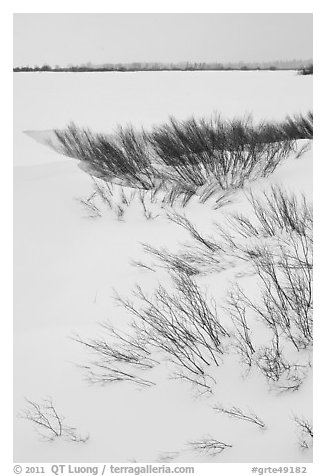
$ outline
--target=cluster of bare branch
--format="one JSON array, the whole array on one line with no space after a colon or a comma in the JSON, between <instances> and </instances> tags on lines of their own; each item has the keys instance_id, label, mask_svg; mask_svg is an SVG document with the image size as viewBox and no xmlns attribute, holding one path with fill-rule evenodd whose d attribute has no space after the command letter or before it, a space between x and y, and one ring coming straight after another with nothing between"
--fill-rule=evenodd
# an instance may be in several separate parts
<instances>
[{"instance_id":1,"label":"cluster of bare branch","mask_svg":"<svg viewBox=\"0 0 326 476\"><path fill-rule=\"evenodd\" d=\"M85 346L94 355L94 359L86 366L82 366L86 371L86 379L91 383L103 385L108 383L123 382L130 382L137 385L148 387L155 385L153 381L143 377L139 374L152 369L160 363L152 357L152 353L149 349L149 344L145 339L145 335L140 335L136 328L133 336L126 332L119 331L108 323L104 323L101 325L105 332L105 337L96 339L83 339L79 336L74 337L74 340Z\"/></svg>"},{"instance_id":2,"label":"cluster of bare branch","mask_svg":"<svg viewBox=\"0 0 326 476\"><path fill-rule=\"evenodd\" d=\"M20 412L19 417L32 422L36 431L43 441L53 441L58 438L63 438L70 441L77 442L87 442L89 438L89 435L85 436L78 435L76 428L68 426L64 423L65 417L64 417L58 413L51 398L45 398L41 403L37 403L30 400L26 399L28 405L26 409Z\"/></svg>"},{"instance_id":3,"label":"cluster of bare branch","mask_svg":"<svg viewBox=\"0 0 326 476\"><path fill-rule=\"evenodd\" d=\"M218 225L221 241L202 235L187 218L178 214L169 214L169 219L188 231L195 244L186 244L180 253L173 253L148 247L144 248L165 263L166 267L183 271L191 275L213 271L219 271L241 262L249 264L248 272L256 277L259 296L253 300L247 291L236 286L229 292L226 309L234 327L230 334L233 347L240 356L243 363L250 369L254 363L271 382L278 382L278 388L296 390L301 384L310 366L294 362L290 362L284 357L282 348L286 341L290 342L297 351L311 347L313 337L312 304L312 209L304 196L298 197L287 192L282 187L272 187L269 193L265 192L262 196L250 194L248 198L253 212L253 217L237 214L228 217L229 229ZM259 342L254 342L254 337L250 328L252 319L255 316L272 331L270 343L261 347Z\"/></svg>"},{"instance_id":4,"label":"cluster of bare branch","mask_svg":"<svg viewBox=\"0 0 326 476\"><path fill-rule=\"evenodd\" d=\"M195 244L184 245L183 250L177 253L172 252L163 248L159 249L147 244L143 245L146 252L157 258L162 262L164 267L177 273L184 273L193 276L200 274L205 274L224 270L228 265L222 257L223 251L221 245L216 242L213 237L204 237L185 215L170 211L166 215L171 222L175 223L188 231Z\"/></svg>"},{"instance_id":5,"label":"cluster of bare branch","mask_svg":"<svg viewBox=\"0 0 326 476\"><path fill-rule=\"evenodd\" d=\"M311 284L312 278L310 268L300 266L290 267L286 255L282 254L277 258L282 260L277 265L274 261L276 257L269 252L254 262L260 286L260 298L255 302L249 297L247 293L238 287L235 292L231 293L228 302L231 318L235 329L233 334L236 349L245 364L250 368L254 362L270 382L277 383L278 388L284 390L288 389L297 390L305 378L309 366L290 362L283 356L283 349L285 342L289 342L297 351L312 346L312 303ZM254 347L246 315L249 313L258 317L271 330L271 341L269 345L257 348L258 344Z\"/></svg>"},{"instance_id":6,"label":"cluster of bare branch","mask_svg":"<svg viewBox=\"0 0 326 476\"><path fill-rule=\"evenodd\" d=\"M229 294L227 310L231 318L234 330L230 331L232 346L240 356L241 362L250 370L253 366L257 366L270 383L275 384L278 389L282 391L289 390L297 390L302 383L309 369L309 364L290 363L284 356L282 343L285 335L280 326L284 323L278 321L277 315L272 308L268 299L263 302L267 306L264 309L253 304L241 289L237 286ZM271 343L267 346L258 346L258 342L254 345L252 341L252 332L247 320L247 314L254 310L254 315L264 316L264 322L272 331ZM294 337L291 333L291 342Z\"/></svg>"},{"instance_id":7,"label":"cluster of bare branch","mask_svg":"<svg viewBox=\"0 0 326 476\"><path fill-rule=\"evenodd\" d=\"M186 273L172 276L177 293L170 294L163 286L159 286L152 299L146 296L139 286L135 294L140 301L143 307L139 309L127 300L118 297L120 304L137 319L133 325L151 346L161 351L167 360L173 363L176 370L174 377L181 378L210 390L210 385L207 379L213 379L208 370L211 365L218 366L224 351L222 341L229 334L218 319L215 308L211 310L197 285Z\"/></svg>"},{"instance_id":8,"label":"cluster of bare branch","mask_svg":"<svg viewBox=\"0 0 326 476\"><path fill-rule=\"evenodd\" d=\"M283 244L275 246L272 250L266 247L256 248L256 254L252 262L256 272L261 291L260 302L255 302L243 291L239 287L236 292L237 300L231 299L229 303L239 317L239 308L242 307L242 313L250 309L272 330L277 343L283 335L292 343L297 350L308 347L312 344L313 335L312 330L312 268L310 250L306 248L307 242L303 243L304 249L300 248L303 242L291 236L292 247L287 247Z\"/></svg>"},{"instance_id":9,"label":"cluster of bare branch","mask_svg":"<svg viewBox=\"0 0 326 476\"><path fill-rule=\"evenodd\" d=\"M242 295L239 287L234 287L234 289L229 292L227 310L232 321L234 329L230 334L233 346L241 358L241 362L245 364L250 369L254 362L254 355L256 351L252 341L251 332L250 328L248 324L246 315L247 311L245 304L241 299Z\"/></svg>"},{"instance_id":10,"label":"cluster of bare branch","mask_svg":"<svg viewBox=\"0 0 326 476\"><path fill-rule=\"evenodd\" d=\"M195 185L199 187L208 183L215 183L221 190L242 187L246 180L267 175L273 171L283 157L287 155L293 146L292 142L288 137L277 135L277 129L274 124L261 124L254 126L250 118L240 120L224 121L218 115L209 120L203 119L199 120L193 119L181 122L171 119L170 123L156 128L148 137L156 155L164 164L172 170L174 175L185 183Z\"/></svg>"},{"instance_id":11,"label":"cluster of bare branch","mask_svg":"<svg viewBox=\"0 0 326 476\"><path fill-rule=\"evenodd\" d=\"M284 357L283 352L280 347L277 338L274 339L269 347L266 346L259 349L255 362L257 366L270 383L275 384L276 388L281 391L295 391L299 389L305 378L310 367L310 363L305 364L291 363Z\"/></svg>"},{"instance_id":12,"label":"cluster of bare branch","mask_svg":"<svg viewBox=\"0 0 326 476\"><path fill-rule=\"evenodd\" d=\"M125 185L143 189L149 189L153 188L153 180L155 176L155 172L153 168L147 142L143 133L137 133L131 128L123 129L119 128L116 134L111 136L99 133L94 133L88 129L81 129L72 123L64 130L56 130L55 132L60 144L60 151L69 156L81 160L87 167L87 172L91 175L112 183L115 179L122 180Z\"/></svg>"},{"instance_id":13,"label":"cluster of bare branch","mask_svg":"<svg viewBox=\"0 0 326 476\"><path fill-rule=\"evenodd\" d=\"M300 431L299 446L303 449L308 449L312 447L313 441L313 428L312 424L308 419L304 418L300 418L296 416L294 420L298 427Z\"/></svg>"},{"instance_id":14,"label":"cluster of bare branch","mask_svg":"<svg viewBox=\"0 0 326 476\"><path fill-rule=\"evenodd\" d=\"M196 451L200 453L208 454L210 456L215 456L223 451L228 448L232 448L232 445L224 443L224 442L217 440L211 437L207 437L200 440L191 442L188 443L191 448Z\"/></svg>"},{"instance_id":15,"label":"cluster of bare branch","mask_svg":"<svg viewBox=\"0 0 326 476\"><path fill-rule=\"evenodd\" d=\"M228 338L228 333L217 317L214 301L208 306L207 301L197 285L186 273L173 275L173 282L177 292L171 293L160 285L153 296L148 298L139 286L134 293L139 302L137 306L128 300L117 295L117 302L133 317L130 334L119 332L109 325L104 324L105 334L105 339L83 340L79 336L74 339L86 346L97 357L87 367L87 378L94 382L103 383L119 381L128 381L145 386L154 385L153 381L140 375L140 371L150 372L159 362L158 352L167 361L173 364L173 378L180 378L198 386L205 391L211 391L211 386L215 381L211 374L210 369L220 365L221 358L224 352L223 339Z\"/></svg>"},{"instance_id":16,"label":"cluster of bare branch","mask_svg":"<svg viewBox=\"0 0 326 476\"><path fill-rule=\"evenodd\" d=\"M246 239L254 237L262 238L279 236L280 234L293 232L300 236L307 237L307 241L312 239L312 226L313 222L312 207L307 201L304 195L298 196L294 194L290 194L280 186L271 186L270 190L260 195L255 196L252 192L249 192L248 197L255 219L254 221L251 215L249 218L242 214L234 214L229 221L231 228L241 236Z\"/></svg>"},{"instance_id":17,"label":"cluster of bare branch","mask_svg":"<svg viewBox=\"0 0 326 476\"><path fill-rule=\"evenodd\" d=\"M246 421L254 424L258 426L263 429L266 429L266 426L264 422L254 413L250 412L249 414L245 414L242 410L234 406L230 409L223 408L222 406L218 406L216 405L212 407L219 412L224 414L230 417Z\"/></svg>"},{"instance_id":18,"label":"cluster of bare branch","mask_svg":"<svg viewBox=\"0 0 326 476\"><path fill-rule=\"evenodd\" d=\"M146 244L143 245L145 251L151 255L157 258L162 262L164 267L169 270L172 270L178 273L183 273L189 276L189 277L194 276L200 273L200 269L192 261L186 254L182 253L177 254L170 251L164 248L158 249Z\"/></svg>"},{"instance_id":19,"label":"cluster of bare branch","mask_svg":"<svg viewBox=\"0 0 326 476\"><path fill-rule=\"evenodd\" d=\"M157 206L154 213L153 205L157 203L157 199L156 190L146 191L141 189L139 190L132 188L125 187L121 185L107 182L93 178L93 186L94 190L88 198L79 200L82 205L87 209L89 218L98 218L102 216L104 211L108 209L112 211L115 216L119 221L123 220L127 211L132 204L138 199L142 209L144 217L148 220L150 220L158 217Z\"/></svg>"},{"instance_id":20,"label":"cluster of bare branch","mask_svg":"<svg viewBox=\"0 0 326 476\"><path fill-rule=\"evenodd\" d=\"M175 212L170 212L172 213L167 214L169 220L173 222L187 230L195 241L199 243L211 251L215 252L215 251L220 249L220 247L213 238L208 238L204 237L190 221L185 215L181 215Z\"/></svg>"}]
</instances>

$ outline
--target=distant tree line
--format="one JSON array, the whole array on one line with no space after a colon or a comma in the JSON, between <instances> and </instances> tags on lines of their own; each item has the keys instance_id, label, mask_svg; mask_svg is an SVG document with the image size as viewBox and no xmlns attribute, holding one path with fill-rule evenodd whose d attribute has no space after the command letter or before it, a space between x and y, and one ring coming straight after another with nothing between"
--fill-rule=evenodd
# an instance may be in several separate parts
<instances>
[{"instance_id":1,"label":"distant tree line","mask_svg":"<svg viewBox=\"0 0 326 476\"><path fill-rule=\"evenodd\" d=\"M307 67L303 67L303 68L299 70L299 74L302 75L312 75L313 73L313 64L308 65Z\"/></svg>"},{"instance_id":2,"label":"distant tree line","mask_svg":"<svg viewBox=\"0 0 326 476\"><path fill-rule=\"evenodd\" d=\"M168 63L151 62L151 63L142 62L124 63L107 63L100 65L94 65L90 62L81 65L55 66L51 66L47 64L41 65L16 67L12 68L14 72L125 72L148 71L225 71L238 70L242 71L263 70L268 70L272 71L279 70L294 70L305 71L301 74L313 74L307 72L312 66L312 61L292 60L290 61L279 61L259 63L259 62L246 63L242 62L234 63L225 63L213 62L209 63L203 62L190 62Z\"/></svg>"}]
</instances>

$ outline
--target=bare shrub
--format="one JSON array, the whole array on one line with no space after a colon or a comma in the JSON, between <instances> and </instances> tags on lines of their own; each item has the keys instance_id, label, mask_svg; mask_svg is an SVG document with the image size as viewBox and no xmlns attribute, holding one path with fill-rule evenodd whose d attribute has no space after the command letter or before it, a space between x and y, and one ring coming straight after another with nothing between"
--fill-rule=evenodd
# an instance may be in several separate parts
<instances>
[{"instance_id":1,"label":"bare shrub","mask_svg":"<svg viewBox=\"0 0 326 476\"><path fill-rule=\"evenodd\" d=\"M247 321L246 312L247 314L246 306L241 298L242 296L241 291L238 286L234 290L230 291L227 301L228 305L226 309L232 321L234 329L231 333L231 339L234 347L241 358L241 362L245 364L250 369L254 362L254 355L256 351L252 342L251 331Z\"/></svg>"},{"instance_id":2,"label":"bare shrub","mask_svg":"<svg viewBox=\"0 0 326 476\"><path fill-rule=\"evenodd\" d=\"M144 191L145 190L140 190L138 193L138 197L140 202L142 206L143 212L144 217L148 220L151 220L156 218L160 215L158 213L154 214L152 210L151 211L146 201L146 196L150 195L150 203L154 204L157 200L156 197L153 193Z\"/></svg>"},{"instance_id":3,"label":"bare shrub","mask_svg":"<svg viewBox=\"0 0 326 476\"><path fill-rule=\"evenodd\" d=\"M43 441L53 441L58 438L63 438L70 441L77 442L87 442L89 438L89 435L85 436L78 435L76 428L68 426L64 423L65 417L64 417L58 413L51 398L45 398L41 403L37 403L30 400L26 399L27 404L27 408L19 413L19 417L27 420L33 423L34 428Z\"/></svg>"},{"instance_id":4,"label":"bare shrub","mask_svg":"<svg viewBox=\"0 0 326 476\"><path fill-rule=\"evenodd\" d=\"M55 133L61 145L62 151L67 155L85 162L91 165L91 171L94 171L94 175L107 181L111 181L115 178L123 180L125 184L141 188L149 189L153 187L154 170L152 166L148 149L143 133L137 133L131 128L122 129L120 127L115 135L96 134L88 129L81 129L72 123L64 130L56 130Z\"/></svg>"},{"instance_id":5,"label":"bare shrub","mask_svg":"<svg viewBox=\"0 0 326 476\"><path fill-rule=\"evenodd\" d=\"M125 214L128 208L130 207L136 196L136 189L129 189L122 186L105 182L97 179L93 179L93 186L94 190L88 198L79 200L81 204L85 206L89 213L89 217L96 218L103 216L103 205L107 209L111 210L115 216L119 221L123 220Z\"/></svg>"},{"instance_id":6,"label":"bare shrub","mask_svg":"<svg viewBox=\"0 0 326 476\"><path fill-rule=\"evenodd\" d=\"M182 215L175 212L172 212L167 214L169 220L177 224L187 230L190 234L195 240L203 245L211 251L215 251L221 248L218 245L214 240L206 238L201 235L196 228L185 215Z\"/></svg>"},{"instance_id":7,"label":"bare shrub","mask_svg":"<svg viewBox=\"0 0 326 476\"><path fill-rule=\"evenodd\" d=\"M272 344L269 348L267 346L260 348L255 361L258 367L272 385L280 391L297 391L306 377L309 366L290 362L285 357L277 342L277 338L274 337Z\"/></svg>"},{"instance_id":8,"label":"bare shrub","mask_svg":"<svg viewBox=\"0 0 326 476\"><path fill-rule=\"evenodd\" d=\"M189 276L193 276L199 274L200 270L193 264L188 261L190 261L187 255L181 254L176 254L169 251L165 249L157 249L149 245L143 245L146 252L159 259L163 263L166 269L184 273Z\"/></svg>"},{"instance_id":9,"label":"bare shrub","mask_svg":"<svg viewBox=\"0 0 326 476\"><path fill-rule=\"evenodd\" d=\"M247 118L242 120L224 121L218 115L209 120L204 119L198 120L194 118L181 122L171 119L170 123L156 128L148 137L157 155L165 165L171 168L178 178L184 182L199 187L208 183L216 182L221 190L242 187L246 180L268 175L288 153L291 149L292 142L283 136L280 140L280 133L277 140L274 125L261 124L257 126L253 126L251 119ZM271 129L275 133L272 141L268 133Z\"/></svg>"},{"instance_id":10,"label":"bare shrub","mask_svg":"<svg viewBox=\"0 0 326 476\"><path fill-rule=\"evenodd\" d=\"M276 250L260 249L253 262L261 287L261 304L253 302L248 296L242 295L243 301L247 307L254 311L273 331L275 335L283 334L292 343L297 350L311 346L313 337L312 328L312 273L311 264L308 256L301 256L297 247L298 242L294 240L292 251L281 245Z\"/></svg>"},{"instance_id":11,"label":"bare shrub","mask_svg":"<svg viewBox=\"0 0 326 476\"><path fill-rule=\"evenodd\" d=\"M232 448L232 445L224 443L224 442L217 440L209 436L197 441L189 442L188 444L191 448L197 452L201 453L206 454L213 457L219 454L223 451L228 448Z\"/></svg>"},{"instance_id":12,"label":"bare shrub","mask_svg":"<svg viewBox=\"0 0 326 476\"><path fill-rule=\"evenodd\" d=\"M150 386L156 383L148 374L163 359L172 364L171 377L185 380L205 391L211 391L212 384L216 383L212 374L215 368L219 366L224 352L223 340L230 336L218 318L214 300L209 304L197 285L185 272L172 275L175 292L170 292L160 284L152 297L148 297L138 285L134 293L138 305L116 294L116 300L130 315L132 319L126 332L119 332L108 323L101 325L105 332L104 337L96 339L85 339L75 335L74 340L85 346L95 357L88 365L82 366L86 371L86 379L93 383L105 384L110 382L127 381L143 386Z\"/></svg>"},{"instance_id":13,"label":"bare shrub","mask_svg":"<svg viewBox=\"0 0 326 476\"><path fill-rule=\"evenodd\" d=\"M254 366L260 370L270 384L280 391L298 390L307 375L310 365L306 363L291 362L285 357L283 349L285 342L289 341L294 344L296 350L299 351L298 342L302 343L302 339L296 337L296 323L291 321L291 317L287 316L287 322L289 327L284 331L285 322L281 318L285 318L286 314L286 310L282 309L281 313L278 300L272 302L265 294L264 289L262 289L262 297L263 305L254 304L238 285L234 291L230 291L228 302L226 309L231 318L234 326L234 330L231 334L231 345L241 357L241 363L245 365L249 371ZM262 318L263 322L271 331L270 338L270 342L266 345L259 345L258 341L254 348L252 341L252 330L248 324L247 317L247 312L253 312L255 316ZM256 338L258 340L258 334Z\"/></svg>"},{"instance_id":14,"label":"bare shrub","mask_svg":"<svg viewBox=\"0 0 326 476\"><path fill-rule=\"evenodd\" d=\"M93 193L86 199L80 199L78 200L80 204L84 206L88 213L87 218L98 218L102 216L102 212L101 211L93 202L94 197L94 193Z\"/></svg>"},{"instance_id":15,"label":"bare shrub","mask_svg":"<svg viewBox=\"0 0 326 476\"><path fill-rule=\"evenodd\" d=\"M171 294L163 286L159 286L152 298L147 297L139 286L134 294L142 303L142 308L136 308L134 304L127 300L117 297L118 301L135 319L133 326L137 331L152 348L159 350L168 361L172 363L175 369L173 376L200 386L207 390L211 390L209 380L215 381L209 371L209 366L220 366L220 358L223 354L222 340L229 335L216 315L216 309L211 310L198 287L186 273L173 276L176 292Z\"/></svg>"},{"instance_id":16,"label":"bare shrub","mask_svg":"<svg viewBox=\"0 0 326 476\"><path fill-rule=\"evenodd\" d=\"M145 263L139 260L131 260L130 262L132 266L133 266L150 271L155 272L157 272L152 267Z\"/></svg>"},{"instance_id":17,"label":"bare shrub","mask_svg":"<svg viewBox=\"0 0 326 476\"><path fill-rule=\"evenodd\" d=\"M88 365L82 366L87 372L86 377L90 382L103 384L121 381L127 381L143 386L155 385L154 381L147 377L147 373L159 363L159 353L166 360L173 364L173 370L172 377L182 379L207 391L211 391L211 383L216 383L209 369L220 365L220 360L224 352L222 342L223 338L228 337L228 333L218 319L215 308L211 309L195 283L185 274L174 276L174 283L176 287L176 293L171 294L163 286L159 286L152 298L146 296L139 286L134 293L135 297L140 301L140 307L136 307L132 302L117 295L117 302L133 316L130 332L121 333L108 324L102 324L105 331L105 337L98 339L83 339L78 336L74 337L76 341L88 348L95 357ZM142 372L146 372L145 378Z\"/></svg>"},{"instance_id":18,"label":"bare shrub","mask_svg":"<svg viewBox=\"0 0 326 476\"><path fill-rule=\"evenodd\" d=\"M127 210L135 201L137 198L141 205L144 217L149 220L159 217L159 213L153 212L153 207L157 202L156 189L149 191L140 189L139 190L113 183L109 183L102 180L93 178L93 186L94 190L88 198L79 200L81 204L85 206L89 213L89 217L96 218L103 216L103 205L104 208L112 211L118 220L122 220Z\"/></svg>"},{"instance_id":19,"label":"bare shrub","mask_svg":"<svg viewBox=\"0 0 326 476\"><path fill-rule=\"evenodd\" d=\"M285 136L292 139L313 139L313 114L310 110L305 117L301 114L300 114L289 117L282 123L281 122L280 128ZM312 73L312 65L311 67L311 75Z\"/></svg>"},{"instance_id":20,"label":"bare shrub","mask_svg":"<svg viewBox=\"0 0 326 476\"><path fill-rule=\"evenodd\" d=\"M226 262L221 260L221 255L224 253L222 248L212 237L204 237L185 215L170 211L167 214L167 218L188 231L195 244L184 245L182 251L174 253L164 248L159 249L147 244L143 244L144 250L151 255L159 259L165 268L178 272L184 273L190 276L224 270L227 266Z\"/></svg>"},{"instance_id":21,"label":"bare shrub","mask_svg":"<svg viewBox=\"0 0 326 476\"><path fill-rule=\"evenodd\" d=\"M284 348L289 349L285 342L290 342L297 351L311 347L313 339L312 264L312 210L304 196L298 197L290 194L280 187L272 187L270 193L264 192L263 197L250 194L249 199L255 217L236 214L228 218L229 228L219 227L223 237L223 245L227 253L234 258L248 263L253 269L257 282L256 287L260 291L254 300L247 291L237 286L229 293L226 309L233 323L234 330L231 334L232 345L249 370L255 364L267 379L280 390L298 390L308 372L310 364L286 358L284 354ZM258 318L271 332L270 342L264 345L258 342L254 346L250 329L252 316ZM250 315L250 324L247 323Z\"/></svg>"},{"instance_id":22,"label":"bare shrub","mask_svg":"<svg viewBox=\"0 0 326 476\"><path fill-rule=\"evenodd\" d=\"M280 123L262 123L254 125L251 118L237 119L227 121L216 115L210 119L190 119L186 121L178 121L171 119L170 123L155 127L151 132L136 131L131 127L124 129L120 127L114 135L97 134L87 129L78 128L75 124L71 124L64 130L55 130L60 146L53 146L62 153L80 160L82 169L92 176L106 181L144 190L163 191L163 203L172 205L178 200L184 207L196 195L202 203L220 192L242 188L247 181L266 176L273 172L278 165L295 147L294 140L302 138L312 138L312 113L305 117L301 116L290 118ZM221 206L223 194L216 202L217 207Z\"/></svg>"},{"instance_id":23,"label":"bare shrub","mask_svg":"<svg viewBox=\"0 0 326 476\"><path fill-rule=\"evenodd\" d=\"M312 269L313 223L312 208L303 195L298 197L277 186L272 186L268 192L254 196L251 192L248 196L253 215L233 214L226 217L227 226L219 224L215 224L221 238L220 246L225 249L225 254L234 259L246 261L250 263L256 260L261 261L269 254L277 262L277 256L283 256L279 263L287 261L291 269L295 268L304 270Z\"/></svg>"},{"instance_id":24,"label":"bare shrub","mask_svg":"<svg viewBox=\"0 0 326 476\"><path fill-rule=\"evenodd\" d=\"M237 407L233 406L232 408L228 409L216 405L212 407L219 412L224 414L232 418L234 418L252 423L258 426L263 429L267 429L265 424L255 413L251 412L249 414L245 414L242 410Z\"/></svg>"},{"instance_id":25,"label":"bare shrub","mask_svg":"<svg viewBox=\"0 0 326 476\"><path fill-rule=\"evenodd\" d=\"M311 206L303 194L299 198L294 194L288 193L285 189L280 186L271 186L269 192L264 192L262 196L256 196L250 191L248 198L256 219L256 224L251 218L238 214L233 215L229 222L233 230L237 232L241 236L245 238L254 237L272 237L293 232L310 240L312 239L312 227L313 219Z\"/></svg>"},{"instance_id":26,"label":"bare shrub","mask_svg":"<svg viewBox=\"0 0 326 476\"><path fill-rule=\"evenodd\" d=\"M139 372L149 371L155 367L159 362L152 357L152 353L149 349L149 344L145 341L144 336L136 332L134 336L126 332L119 331L108 323L101 324L105 336L97 339L83 339L79 336L73 337L73 340L85 346L94 355L94 359L87 365L81 367L86 370L86 378L90 383L103 385L108 383L125 382L129 382L141 386L149 387L155 385L155 382L141 376Z\"/></svg>"},{"instance_id":27,"label":"bare shrub","mask_svg":"<svg viewBox=\"0 0 326 476\"><path fill-rule=\"evenodd\" d=\"M313 443L313 427L311 422L307 419L303 417L300 418L296 416L295 415L294 420L298 427L300 432L299 445L303 450L308 449L312 447Z\"/></svg>"},{"instance_id":28,"label":"bare shrub","mask_svg":"<svg viewBox=\"0 0 326 476\"><path fill-rule=\"evenodd\" d=\"M257 277L260 291L260 299L254 301L243 291L238 287L229 300L229 304L232 310L233 322L236 315L236 322L242 324L237 328L238 343L249 361L252 350L245 331L246 325L244 317L249 310L259 317L273 332L277 343L283 335L292 343L297 350L308 347L312 344L313 335L312 330L312 243L312 211L304 196L299 200L293 195L287 193L279 187L272 187L270 194L264 193L265 201L251 195L250 201L257 221L246 216L240 215L233 215L229 220L232 231L223 230L224 247L230 255L248 262L253 268Z\"/></svg>"}]
</instances>

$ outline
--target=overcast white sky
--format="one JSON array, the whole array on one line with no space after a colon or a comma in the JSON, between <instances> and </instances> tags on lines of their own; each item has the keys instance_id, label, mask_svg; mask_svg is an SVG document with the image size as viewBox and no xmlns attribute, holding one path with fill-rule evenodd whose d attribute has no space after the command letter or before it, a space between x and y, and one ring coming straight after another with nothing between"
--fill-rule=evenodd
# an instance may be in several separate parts
<instances>
[{"instance_id":1,"label":"overcast white sky","mask_svg":"<svg viewBox=\"0 0 326 476\"><path fill-rule=\"evenodd\" d=\"M85 63L89 61L93 63L146 61L151 62L203 61L207 62L260 61L298 59L312 59L312 14L293 13L285 14L264 13L224 14L213 13L209 14L104 14L77 14L31 13L14 15L14 66L41 64L61 65Z\"/></svg>"}]
</instances>

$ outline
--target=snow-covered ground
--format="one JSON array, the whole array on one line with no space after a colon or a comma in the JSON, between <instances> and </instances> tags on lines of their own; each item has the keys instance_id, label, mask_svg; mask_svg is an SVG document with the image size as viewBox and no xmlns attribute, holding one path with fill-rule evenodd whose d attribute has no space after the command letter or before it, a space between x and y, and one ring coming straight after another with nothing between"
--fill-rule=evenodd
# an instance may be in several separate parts
<instances>
[{"instance_id":1,"label":"snow-covered ground","mask_svg":"<svg viewBox=\"0 0 326 476\"><path fill-rule=\"evenodd\" d=\"M109 133L117 124L150 125L166 120L170 114L182 120L192 115L209 115L216 110L226 117L242 116L252 112L254 119L282 119L287 115L312 109L312 83L310 77L297 76L295 72L223 73L190 73L76 74L15 74L15 122L14 217L15 233L14 376L15 438L15 461L90 462L159 461L171 457L174 462L307 462L312 460L312 450L303 451L298 445L299 435L292 415L312 417L311 381L309 376L297 392L277 394L269 389L266 380L253 373L244 378L242 367L226 356L224 365L219 368L213 395L199 397L187 383L167 379L163 370L156 387L141 389L125 383L102 386L90 385L84 379L84 370L77 366L87 364L90 358L84 347L70 339L75 333L87 339L100 335L99 323L108 319L118 327L124 327L126 312L114 304L113 289L128 297L137 282L149 293L166 279L164 271L154 273L131 265L131 260L146 260L141 242L176 250L189 238L188 233L166 219L163 209L155 220L145 220L140 207L132 206L121 221L108 209L99 219L90 219L78 199L88 197L92 189L92 179L77 167L75 161L59 155L27 137L22 130L42 130L65 126L70 121ZM59 412L65 415L67 424L75 426L80 434L89 434L88 443L39 441L30 423L15 416L26 406L24 396L39 403L46 396L52 397ZM261 179L250 185L254 191L268 189L271 184L283 184L287 189L312 199L312 149L297 159L293 153L268 179ZM224 213L246 208L245 194L241 191L233 195L231 204L215 211L207 204L190 204L183 212L202 230L210 232L212 221L219 221ZM267 424L264 430L247 422L232 419L213 411L212 405L221 403L228 408L234 406L253 411ZM199 285L219 302L233 277L226 272L199 278ZM209 436L233 446L213 458L190 450L188 443Z\"/></svg>"}]
</instances>

